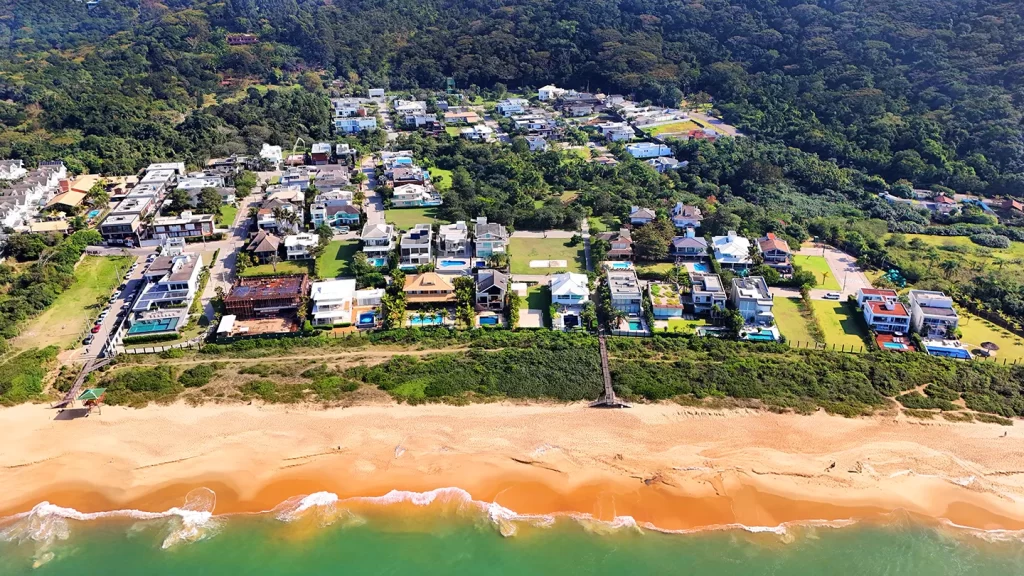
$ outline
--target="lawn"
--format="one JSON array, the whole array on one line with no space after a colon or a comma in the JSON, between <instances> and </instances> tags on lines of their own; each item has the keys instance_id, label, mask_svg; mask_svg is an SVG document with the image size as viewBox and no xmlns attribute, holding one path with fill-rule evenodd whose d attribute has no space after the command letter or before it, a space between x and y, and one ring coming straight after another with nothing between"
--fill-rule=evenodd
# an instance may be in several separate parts
<instances>
[{"instance_id":1,"label":"lawn","mask_svg":"<svg viewBox=\"0 0 1024 576\"><path fill-rule=\"evenodd\" d=\"M1005 258L1024 258L1024 242L1011 242L1011 247L1005 250L997 249L988 249L972 242L968 236L940 236L920 234L903 234L908 242L917 239L929 245L941 248L953 246L961 247L978 248L991 251L994 256Z\"/></svg>"},{"instance_id":2,"label":"lawn","mask_svg":"<svg viewBox=\"0 0 1024 576\"><path fill-rule=\"evenodd\" d=\"M817 281L816 288L839 291L840 287L837 280L831 270L825 257L821 256L810 256L794 255L792 258L793 263L800 266L803 269L814 273Z\"/></svg>"},{"instance_id":3,"label":"lawn","mask_svg":"<svg viewBox=\"0 0 1024 576\"><path fill-rule=\"evenodd\" d=\"M672 263L647 263L645 264L637 264L636 267L638 274L647 273L654 273L663 274L667 273L673 269L675 265Z\"/></svg>"},{"instance_id":4,"label":"lawn","mask_svg":"<svg viewBox=\"0 0 1024 576\"><path fill-rule=\"evenodd\" d=\"M801 343L803 345L814 340L809 330L809 319L804 316L801 303L798 299L781 297L775 297L773 310L778 328L791 344Z\"/></svg>"},{"instance_id":5,"label":"lawn","mask_svg":"<svg viewBox=\"0 0 1024 576\"><path fill-rule=\"evenodd\" d=\"M446 190L451 187L452 179L452 171L434 167L430 167L428 171L435 188L440 191Z\"/></svg>"},{"instance_id":6,"label":"lawn","mask_svg":"<svg viewBox=\"0 0 1024 576\"><path fill-rule=\"evenodd\" d=\"M460 137L461 133L462 126L445 126L445 132L453 137Z\"/></svg>"},{"instance_id":7,"label":"lawn","mask_svg":"<svg viewBox=\"0 0 1024 576\"><path fill-rule=\"evenodd\" d=\"M281 261L276 264L276 270L274 265L270 264L266 264L248 267L240 275L245 277L262 276L286 274L311 274L311 260L301 260L297 261Z\"/></svg>"},{"instance_id":8,"label":"lawn","mask_svg":"<svg viewBox=\"0 0 1024 576\"><path fill-rule=\"evenodd\" d=\"M702 318L694 319L690 320L681 318L672 318L667 320L668 328L668 332L690 333L695 332L697 327L707 325L706 320Z\"/></svg>"},{"instance_id":9,"label":"lawn","mask_svg":"<svg viewBox=\"0 0 1024 576\"><path fill-rule=\"evenodd\" d=\"M574 155L584 160L588 160L592 157L592 153L589 147L584 146L582 147L577 147L567 148L566 151L569 155Z\"/></svg>"},{"instance_id":10,"label":"lawn","mask_svg":"<svg viewBox=\"0 0 1024 576\"><path fill-rule=\"evenodd\" d=\"M601 218L593 217L588 218L589 231L591 234L595 234L608 231L609 227Z\"/></svg>"},{"instance_id":11,"label":"lawn","mask_svg":"<svg viewBox=\"0 0 1024 576\"><path fill-rule=\"evenodd\" d=\"M993 342L1000 347L995 356L997 360L1004 359L1010 362L1017 361L1024 361L1024 339L986 320L963 311L960 311L959 327L962 333L962 341L970 346L972 351L984 342Z\"/></svg>"},{"instance_id":12,"label":"lawn","mask_svg":"<svg viewBox=\"0 0 1024 576\"><path fill-rule=\"evenodd\" d=\"M653 137L661 134L669 134L682 133L697 129L702 129L701 125L691 120L684 120L686 121L674 122L655 126L646 132Z\"/></svg>"},{"instance_id":13,"label":"lawn","mask_svg":"<svg viewBox=\"0 0 1024 576\"><path fill-rule=\"evenodd\" d=\"M560 199L563 204L568 204L575 200L579 195L579 191L565 191L560 195Z\"/></svg>"},{"instance_id":14,"label":"lawn","mask_svg":"<svg viewBox=\"0 0 1024 576\"><path fill-rule=\"evenodd\" d=\"M510 239L509 251L511 259L511 273L516 274L547 274L558 271L564 268L530 268L530 260L567 260L567 266L563 269L574 272L585 272L585 251L583 243L573 246L569 245L570 240L566 238L526 238L514 237Z\"/></svg>"},{"instance_id":15,"label":"lawn","mask_svg":"<svg viewBox=\"0 0 1024 576\"><path fill-rule=\"evenodd\" d=\"M237 206L230 204L221 205L219 223L222 228L229 228L233 227L238 210Z\"/></svg>"},{"instance_id":16,"label":"lawn","mask_svg":"<svg viewBox=\"0 0 1024 576\"><path fill-rule=\"evenodd\" d=\"M538 284L529 286L527 290L527 294L526 298L521 300L520 309L530 309L547 311L551 302L549 288L544 285Z\"/></svg>"},{"instance_id":17,"label":"lawn","mask_svg":"<svg viewBox=\"0 0 1024 576\"><path fill-rule=\"evenodd\" d=\"M386 222L393 224L400 230L408 230L421 223L427 223L431 224L435 222L447 223L436 218L436 208L432 207L426 208L404 208L385 210L385 216Z\"/></svg>"},{"instance_id":18,"label":"lawn","mask_svg":"<svg viewBox=\"0 0 1024 576\"><path fill-rule=\"evenodd\" d=\"M13 344L18 348L40 348L55 344L63 348L71 348L84 336L92 321L99 313L103 306L97 306L97 298L110 296L116 286L120 284L124 274L135 258L131 257L99 257L87 256L76 266L74 283L58 296L51 306L38 316L28 322Z\"/></svg>"},{"instance_id":19,"label":"lawn","mask_svg":"<svg viewBox=\"0 0 1024 576\"><path fill-rule=\"evenodd\" d=\"M351 266L353 258L359 250L359 242L355 240L344 241L336 240L329 243L324 252L318 260L319 266L319 273L321 277L326 279L340 277L347 274L351 275Z\"/></svg>"},{"instance_id":20,"label":"lawn","mask_svg":"<svg viewBox=\"0 0 1024 576\"><path fill-rule=\"evenodd\" d=\"M830 347L834 345L838 349L844 347L848 349L860 349L864 344L863 335L865 335L863 321L853 308L841 302L825 300L814 300L813 304L816 316L824 334L826 344Z\"/></svg>"}]
</instances>

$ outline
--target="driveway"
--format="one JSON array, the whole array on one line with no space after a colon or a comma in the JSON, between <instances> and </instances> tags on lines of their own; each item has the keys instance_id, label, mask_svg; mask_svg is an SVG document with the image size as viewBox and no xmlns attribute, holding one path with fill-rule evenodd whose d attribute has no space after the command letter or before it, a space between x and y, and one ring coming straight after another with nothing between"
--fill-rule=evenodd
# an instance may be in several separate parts
<instances>
[{"instance_id":1,"label":"driveway","mask_svg":"<svg viewBox=\"0 0 1024 576\"><path fill-rule=\"evenodd\" d=\"M807 256L824 256L833 276L841 287L842 301L850 295L854 295L862 288L872 288L870 281L856 263L856 258L830 246L817 244L812 246L803 246L796 254ZM811 293L811 299L824 299L824 295L833 291L821 289L813 289Z\"/></svg>"},{"instance_id":2,"label":"driveway","mask_svg":"<svg viewBox=\"0 0 1024 576\"><path fill-rule=\"evenodd\" d=\"M103 350L115 329L121 322L124 317L117 315L122 306L131 304L144 283L141 277L147 266L144 258L137 261L137 265L134 271L129 274L125 289L117 293L117 298L114 303L110 305L108 315L101 324L101 329L93 335L94 339L90 345L78 348L68 361L73 361L77 357L87 361L96 358ZM150 248L147 252L154 252Z\"/></svg>"},{"instance_id":3,"label":"driveway","mask_svg":"<svg viewBox=\"0 0 1024 576\"><path fill-rule=\"evenodd\" d=\"M383 200L376 192L378 184L375 173L375 157L371 155L362 158L360 162L360 170L366 175L367 179L365 186L365 192L366 200L364 206L364 210L367 217L367 223L372 224L378 223L383 224L385 220Z\"/></svg>"}]
</instances>

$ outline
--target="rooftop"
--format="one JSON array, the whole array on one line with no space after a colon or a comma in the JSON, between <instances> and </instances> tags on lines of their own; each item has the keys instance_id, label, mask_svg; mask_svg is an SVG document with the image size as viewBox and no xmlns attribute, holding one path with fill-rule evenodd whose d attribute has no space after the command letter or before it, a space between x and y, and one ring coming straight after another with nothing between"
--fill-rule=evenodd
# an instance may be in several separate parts
<instances>
[{"instance_id":1,"label":"rooftop","mask_svg":"<svg viewBox=\"0 0 1024 576\"><path fill-rule=\"evenodd\" d=\"M225 302L232 302L250 300L298 298L304 294L308 276L303 275L288 275L261 277L244 277L238 279L228 295L224 298Z\"/></svg>"}]
</instances>

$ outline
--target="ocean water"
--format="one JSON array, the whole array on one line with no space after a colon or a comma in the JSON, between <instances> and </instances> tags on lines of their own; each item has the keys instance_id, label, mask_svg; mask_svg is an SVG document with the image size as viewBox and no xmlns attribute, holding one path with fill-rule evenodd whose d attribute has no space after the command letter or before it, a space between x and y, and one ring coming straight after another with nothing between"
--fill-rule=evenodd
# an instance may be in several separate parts
<instances>
[{"instance_id":1,"label":"ocean water","mask_svg":"<svg viewBox=\"0 0 1024 576\"><path fill-rule=\"evenodd\" d=\"M528 574L585 575L680 574L749 575L1017 575L1024 574L1024 547L1019 534L979 532L918 524L896 514L886 525L792 526L757 529L734 527L675 535L637 526L626 518L607 523L569 516L516 518L506 511L478 505L460 497L398 494L383 498L341 502L328 493L295 498L263 514L220 516L210 513L211 495L198 494L184 506L159 514L125 512L97 517L42 504L31 513L0 521L0 575L281 575L519 575Z\"/></svg>"}]
</instances>

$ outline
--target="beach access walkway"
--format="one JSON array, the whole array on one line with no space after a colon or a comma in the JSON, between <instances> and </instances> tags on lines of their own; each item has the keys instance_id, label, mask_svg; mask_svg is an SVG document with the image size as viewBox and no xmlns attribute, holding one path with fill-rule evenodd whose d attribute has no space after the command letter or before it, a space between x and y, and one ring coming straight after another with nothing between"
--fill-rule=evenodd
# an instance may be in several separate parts
<instances>
[{"instance_id":1,"label":"beach access walkway","mask_svg":"<svg viewBox=\"0 0 1024 576\"><path fill-rule=\"evenodd\" d=\"M604 385L604 392L602 396L590 404L590 407L615 408L627 408L632 407L627 403L617 399L612 385L610 373L609 362L605 337L603 331L599 335L599 345L602 373Z\"/></svg>"}]
</instances>

